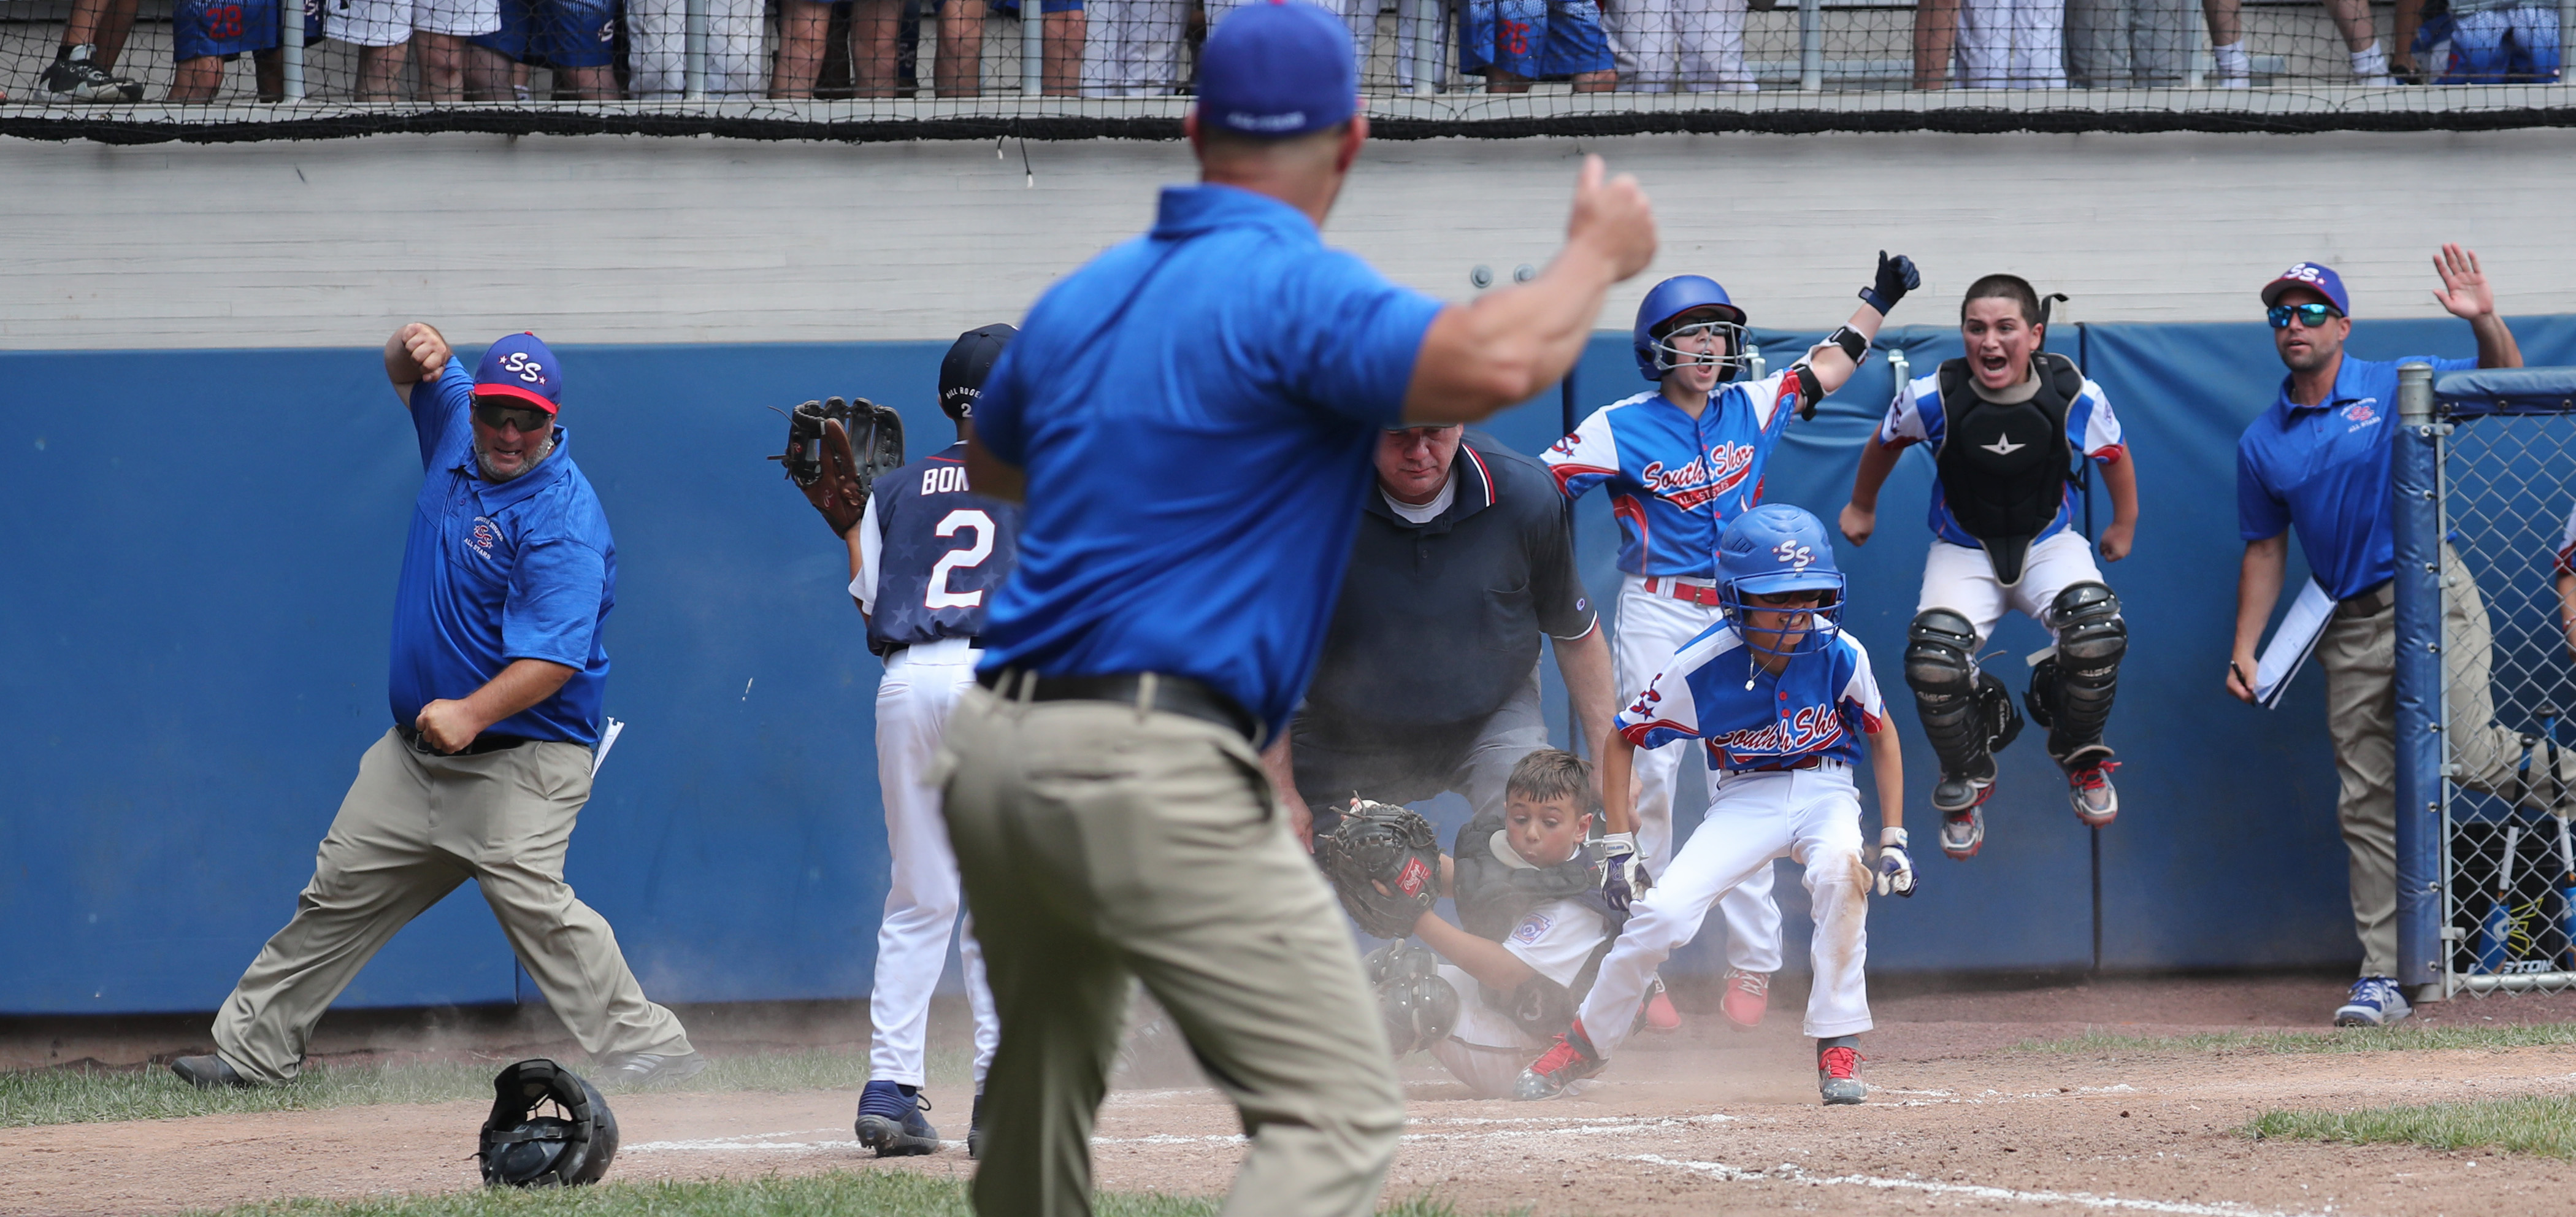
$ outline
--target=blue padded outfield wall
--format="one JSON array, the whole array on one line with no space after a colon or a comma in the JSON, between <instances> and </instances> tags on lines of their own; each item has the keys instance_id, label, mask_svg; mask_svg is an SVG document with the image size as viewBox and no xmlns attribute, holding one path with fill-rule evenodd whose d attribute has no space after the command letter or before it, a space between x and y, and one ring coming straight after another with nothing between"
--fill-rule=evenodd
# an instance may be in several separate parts
<instances>
[{"instance_id":1,"label":"blue padded outfield wall","mask_svg":"<svg viewBox=\"0 0 2576 1217\"><path fill-rule=\"evenodd\" d=\"M360 753L390 723L384 693L387 632L407 513L420 475L409 427L372 350L0 353L0 896L0 1013L209 1010L288 915ZM871 704L878 671L845 593L845 552L764 456L782 445L778 405L856 392L903 408L918 455L948 434L931 400L941 343L566 348L566 420L620 545L619 603L608 623L609 713L629 722L570 851L570 880L612 923L649 992L666 1002L856 997L866 992L888 865L877 806ZM2319 676L2308 672L2278 713L2241 706L2219 688L2234 608L2234 437L2272 399L2282 371L2261 324L2085 327L2055 336L2106 387L2127 428L2146 498L2137 555L2105 570L2125 602L2134 641L2113 727L2125 814L2103 837L2105 967L2322 965L2354 959ZM1838 554L1854 583L1850 626L1878 658L1905 737L1923 894L1874 908L1871 964L1878 971L2079 967L2091 962L2088 844L2032 731L2005 756L1985 854L1965 865L1940 858L1921 797L1933 773L1895 666L1922 565L1928 459L1910 453L1883 496L1877 539ZM342 999L362 1006L511 1002L522 989L504 941L469 884L396 939ZM1810 424L1793 424L1765 492L1832 518L1845 500L1859 445L1891 395L1886 361L1877 358ZM2466 326L2449 320L2359 324L2356 354L2473 353ZM1642 389L1621 335L1601 336L1577 376L1584 410ZM1579 510L1584 575L1599 599L1615 600L1613 525L1597 495ZM1552 394L1493 421L1497 438L1533 453L1560 433ZM2530 363L2576 363L2576 318L2516 321ZM2014 618L1987 659L2018 690L2043 633ZM1952 330L1896 331L1919 375L1958 350ZM1814 336L1763 334L1775 366ZM1673 968L1724 966L1707 942Z\"/></svg>"}]
</instances>

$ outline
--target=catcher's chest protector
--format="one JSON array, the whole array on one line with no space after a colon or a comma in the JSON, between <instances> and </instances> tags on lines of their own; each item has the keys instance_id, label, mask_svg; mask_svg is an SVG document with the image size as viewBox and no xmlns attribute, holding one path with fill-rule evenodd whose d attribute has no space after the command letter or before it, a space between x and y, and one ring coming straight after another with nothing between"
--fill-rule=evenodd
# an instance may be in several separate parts
<instances>
[{"instance_id":1,"label":"catcher's chest protector","mask_svg":"<svg viewBox=\"0 0 2576 1217\"><path fill-rule=\"evenodd\" d=\"M1938 371L1941 406L1947 427L1935 458L1945 504L1964 530L1981 542L2000 582L2009 587L2020 582L2029 545L2053 522L2063 503L2074 456L2066 434L2068 413L2082 393L2083 377L2065 357L2042 351L2032 357L2040 382L2038 393L2028 402L2007 405L1986 401L1975 392L1966 359L1945 360Z\"/></svg>"},{"instance_id":2,"label":"catcher's chest protector","mask_svg":"<svg viewBox=\"0 0 2576 1217\"><path fill-rule=\"evenodd\" d=\"M1510 847L1496 837L1504 830L1500 816L1476 816L1458 834L1452 850L1453 892L1462 928L1479 937L1500 943L1537 905L1560 899L1575 899L1602 914L1612 935L1624 925L1625 916L1610 909L1601 894L1603 872L1589 845L1565 862L1545 868L1512 865L1499 856Z\"/></svg>"}]
</instances>

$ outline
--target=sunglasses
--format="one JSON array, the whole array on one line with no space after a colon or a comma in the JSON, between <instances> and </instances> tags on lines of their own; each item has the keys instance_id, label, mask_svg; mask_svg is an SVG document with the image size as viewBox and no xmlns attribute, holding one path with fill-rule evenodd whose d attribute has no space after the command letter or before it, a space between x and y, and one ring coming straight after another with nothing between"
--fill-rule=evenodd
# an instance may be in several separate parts
<instances>
[{"instance_id":1,"label":"sunglasses","mask_svg":"<svg viewBox=\"0 0 2576 1217\"><path fill-rule=\"evenodd\" d=\"M552 415L533 407L512 406L489 402L478 402L474 409L475 418L485 426L498 430L514 425L522 434L536 434L551 424Z\"/></svg>"},{"instance_id":2,"label":"sunglasses","mask_svg":"<svg viewBox=\"0 0 2576 1217\"><path fill-rule=\"evenodd\" d=\"M1798 608L1818 606L1830 602L1830 593L1821 589L1767 594L1753 594L1746 597L1747 603L1753 608Z\"/></svg>"},{"instance_id":3,"label":"sunglasses","mask_svg":"<svg viewBox=\"0 0 2576 1217\"><path fill-rule=\"evenodd\" d=\"M2321 328L2328 319L2339 315L2330 305L2319 303L2304 303L2295 305L2276 305L2268 307L2267 316L2272 329L2287 329L2294 317L2304 328Z\"/></svg>"}]
</instances>

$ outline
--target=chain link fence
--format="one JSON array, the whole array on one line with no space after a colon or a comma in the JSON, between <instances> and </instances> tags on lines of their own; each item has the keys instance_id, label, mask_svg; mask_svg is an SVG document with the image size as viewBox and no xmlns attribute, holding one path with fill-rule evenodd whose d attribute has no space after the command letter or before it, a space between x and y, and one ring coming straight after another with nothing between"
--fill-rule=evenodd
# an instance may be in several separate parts
<instances>
[{"instance_id":1,"label":"chain link fence","mask_svg":"<svg viewBox=\"0 0 2576 1217\"><path fill-rule=\"evenodd\" d=\"M2441 623L2442 971L2446 991L2475 993L2576 988L2576 836L2567 817L2576 809L2576 737L2561 720L2576 712L2576 631L2569 626L2576 591L2568 560L2576 502L2576 414L2494 410L2451 402L2438 434Z\"/></svg>"},{"instance_id":2,"label":"chain link fence","mask_svg":"<svg viewBox=\"0 0 2576 1217\"><path fill-rule=\"evenodd\" d=\"M118 0L0 0L0 135L118 140L295 138L411 129L847 138L1177 136L1205 30L1238 0ZM1676 131L2469 129L2576 124L2576 98L2560 80L2560 29L2576 22L2576 0L1915 0L1319 0L1349 22L1377 132L1389 137L1627 134Z\"/></svg>"}]
</instances>

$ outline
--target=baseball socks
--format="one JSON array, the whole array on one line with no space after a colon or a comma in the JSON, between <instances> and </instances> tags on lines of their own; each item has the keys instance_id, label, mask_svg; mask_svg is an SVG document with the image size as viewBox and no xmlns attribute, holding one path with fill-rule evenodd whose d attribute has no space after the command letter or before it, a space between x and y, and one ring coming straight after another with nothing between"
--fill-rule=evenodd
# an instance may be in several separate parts
<instances>
[{"instance_id":1,"label":"baseball socks","mask_svg":"<svg viewBox=\"0 0 2576 1217\"><path fill-rule=\"evenodd\" d=\"M2226 46L2213 46L2217 87L2229 89L2250 88L2250 56L2242 39Z\"/></svg>"}]
</instances>

